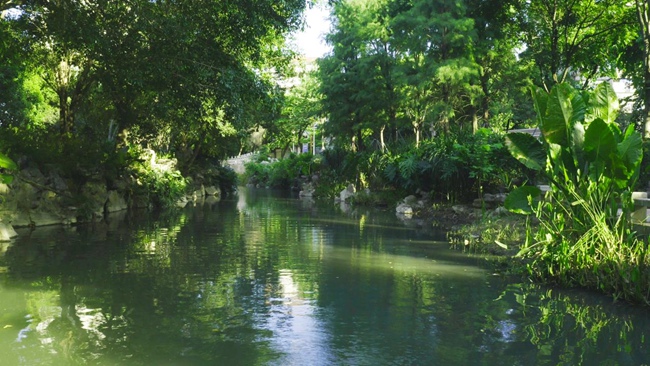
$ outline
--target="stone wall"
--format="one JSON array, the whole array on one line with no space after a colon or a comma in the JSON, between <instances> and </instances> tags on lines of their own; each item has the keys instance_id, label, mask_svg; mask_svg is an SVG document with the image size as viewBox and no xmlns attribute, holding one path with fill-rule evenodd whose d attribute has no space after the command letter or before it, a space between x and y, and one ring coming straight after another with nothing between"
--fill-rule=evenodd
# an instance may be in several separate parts
<instances>
[{"instance_id":1,"label":"stone wall","mask_svg":"<svg viewBox=\"0 0 650 366\"><path fill-rule=\"evenodd\" d=\"M105 184L97 180L88 182L81 187L81 194L73 194L67 181L55 172L44 173L36 167L28 167L15 174L15 178L11 184L0 184L0 222L6 227L28 227L52 225L69 225L77 223L80 217L87 220L102 219L106 213L126 210L128 206L125 197L114 190L108 190ZM4 239L0 234L0 240Z\"/></svg>"},{"instance_id":2,"label":"stone wall","mask_svg":"<svg viewBox=\"0 0 650 366\"><path fill-rule=\"evenodd\" d=\"M99 177L89 179L83 186L72 189L72 184L53 169L46 171L23 161L24 167L14 175L14 180L9 184L0 183L0 242L9 240L17 234L13 228L53 225L71 225L81 221L100 221L105 219L107 214L126 210L130 207L139 208L148 208L151 204L148 197L126 196L125 192L130 192L129 188L138 182L129 181L135 178L127 178L112 182L112 187L108 187L105 181ZM211 185L200 174L193 179L189 179L192 188L189 194L179 201L178 206L183 206L189 202L202 202L206 200L220 200L221 193L219 188ZM152 150L150 157L152 166L157 167L167 164L169 169L175 168L175 159L159 159Z\"/></svg>"}]
</instances>

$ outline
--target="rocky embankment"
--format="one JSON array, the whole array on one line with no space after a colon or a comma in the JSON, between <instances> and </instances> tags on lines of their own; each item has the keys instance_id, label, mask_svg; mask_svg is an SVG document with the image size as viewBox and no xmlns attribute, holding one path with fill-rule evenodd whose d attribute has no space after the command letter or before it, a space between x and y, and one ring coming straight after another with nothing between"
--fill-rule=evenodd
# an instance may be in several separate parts
<instances>
[{"instance_id":1,"label":"rocky embankment","mask_svg":"<svg viewBox=\"0 0 650 366\"><path fill-rule=\"evenodd\" d=\"M503 207L505 200L506 194L501 193L493 194L485 193L482 198L477 198L470 204L443 205L435 204L431 199L431 193L419 191L414 195L409 195L396 204L395 210L396 216L404 221L412 220L419 221L425 219L434 221L441 227L448 229L473 222L487 215L491 217L500 217L508 214L508 210ZM335 201L343 204L348 202L358 194L353 185L349 185L348 187L341 191ZM370 191L364 191L364 195L370 195Z\"/></svg>"},{"instance_id":2,"label":"rocky embankment","mask_svg":"<svg viewBox=\"0 0 650 366\"><path fill-rule=\"evenodd\" d=\"M20 171L14 174L14 180L9 184L0 183L0 241L7 241L17 235L14 228L53 225L71 225L81 222L101 221L110 213L126 210L130 208L151 208L151 203L146 194L135 193L143 190L136 189L139 183L137 178L129 176L108 183L99 177L89 179L83 184L75 186L70 179L66 179L54 169L41 169L34 165L23 163ZM200 176L189 180L191 186L190 193L177 202L181 207L190 202L202 200L207 198L212 200L219 199L221 193L218 187L204 185ZM156 166L174 169L177 162L173 159L156 159L155 154L151 154Z\"/></svg>"}]
</instances>

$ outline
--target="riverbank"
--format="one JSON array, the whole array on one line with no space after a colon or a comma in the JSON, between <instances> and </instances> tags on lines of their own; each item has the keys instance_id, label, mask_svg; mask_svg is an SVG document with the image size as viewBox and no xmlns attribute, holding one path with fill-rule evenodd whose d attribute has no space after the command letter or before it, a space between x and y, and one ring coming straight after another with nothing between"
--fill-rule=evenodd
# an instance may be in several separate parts
<instances>
[{"instance_id":1,"label":"riverbank","mask_svg":"<svg viewBox=\"0 0 650 366\"><path fill-rule=\"evenodd\" d=\"M488 254L492 258L500 262L505 258L512 258L519 252L521 245L526 241L526 222L523 216L510 213L501 206L494 207L490 202L487 207L477 208L476 204L457 204L429 203L415 210L412 216L406 217L399 213L395 214L403 220L413 220L425 225L436 227L446 232L447 239L452 249L475 254Z\"/></svg>"},{"instance_id":2,"label":"riverbank","mask_svg":"<svg viewBox=\"0 0 650 366\"><path fill-rule=\"evenodd\" d=\"M7 241L17 236L15 228L60 225L67 226L85 222L95 222L105 220L107 215L129 209L156 209L171 206L183 207L189 203L207 200L219 200L222 194L219 178L223 178L219 167L205 167L198 173L185 177L178 171L176 159L160 157L152 150L145 150L133 162L120 173L110 174L106 172L85 175L81 178L64 174L60 166L42 166L26 158L18 159L17 170L13 172L11 182L7 183L0 183L0 241Z\"/></svg>"},{"instance_id":3,"label":"riverbank","mask_svg":"<svg viewBox=\"0 0 650 366\"><path fill-rule=\"evenodd\" d=\"M587 261L577 262L567 262L566 266L574 266L559 273L546 263L546 259L538 254L547 251L541 242L536 245L526 244L535 239L535 232L539 229L540 223L536 218L513 214L508 214L500 216L486 215L476 208L473 212L467 205L468 215L458 215L456 206L434 205L429 209L422 210L412 217L417 220L428 221L447 230L447 237L452 249L479 255L485 254L487 259L494 265L495 270L517 275L536 283L561 287L591 290L602 293L616 301L621 300L650 307L650 256L647 245L640 247L626 246L623 240L619 246L609 249L610 253L618 253L614 256L596 252L599 248L595 243L591 247L592 254ZM576 242L566 249L581 253L589 249L583 248L586 243ZM532 247L537 247L537 252L530 251Z\"/></svg>"}]
</instances>

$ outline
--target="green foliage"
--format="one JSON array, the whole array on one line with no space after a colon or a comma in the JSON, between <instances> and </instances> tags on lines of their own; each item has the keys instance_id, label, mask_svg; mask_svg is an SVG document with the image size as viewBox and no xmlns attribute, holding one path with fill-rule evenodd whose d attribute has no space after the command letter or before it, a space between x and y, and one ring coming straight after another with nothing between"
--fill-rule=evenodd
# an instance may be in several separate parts
<instances>
[{"instance_id":1,"label":"green foliage","mask_svg":"<svg viewBox=\"0 0 650 366\"><path fill-rule=\"evenodd\" d=\"M546 162L546 154L540 141L531 135L526 133L509 133L506 137L505 142L510 152L514 157L528 168L539 171L545 168Z\"/></svg>"},{"instance_id":2,"label":"green foliage","mask_svg":"<svg viewBox=\"0 0 650 366\"><path fill-rule=\"evenodd\" d=\"M473 252L513 255L520 244L525 241L526 235L526 228L518 218L511 215L501 217L488 217L473 223L448 231L446 235L448 240L453 247Z\"/></svg>"},{"instance_id":3,"label":"green foliage","mask_svg":"<svg viewBox=\"0 0 650 366\"><path fill-rule=\"evenodd\" d=\"M218 186L223 194L230 194L236 191L238 180L236 172L231 168L227 166L220 166L216 168L215 175L214 179L218 182Z\"/></svg>"},{"instance_id":4,"label":"green foliage","mask_svg":"<svg viewBox=\"0 0 650 366\"><path fill-rule=\"evenodd\" d=\"M275 149L281 149L284 153L293 144L298 144L302 143L302 137L305 132L308 132L310 136L315 133L314 126L319 122L320 102L321 95L318 92L318 85L314 73L307 72L303 72L300 76L298 84L291 87L286 91L280 117L268 126L268 143L270 148ZM306 68L305 64L298 67Z\"/></svg>"},{"instance_id":5,"label":"green foliage","mask_svg":"<svg viewBox=\"0 0 650 366\"><path fill-rule=\"evenodd\" d=\"M245 177L250 185L252 184L275 188L282 188L286 189L299 187L299 180L304 177L304 179L311 179L311 174L319 170L320 158L309 153L303 154L292 154L287 158L270 162L271 161L251 162L245 165L246 170Z\"/></svg>"},{"instance_id":6,"label":"green foliage","mask_svg":"<svg viewBox=\"0 0 650 366\"><path fill-rule=\"evenodd\" d=\"M505 206L512 212L520 214L529 215L534 213L534 208L538 205L540 197L542 193L539 187L531 186L520 186L515 189L506 197Z\"/></svg>"},{"instance_id":7,"label":"green foliage","mask_svg":"<svg viewBox=\"0 0 650 366\"><path fill-rule=\"evenodd\" d=\"M520 59L534 61L539 71L536 83L550 89L554 84L568 82L575 75L588 79L594 79L600 76L616 76L618 64L626 51L626 46L631 45L638 36L635 21L634 7L614 0L597 1L585 0L541 0L519 3L514 22L520 30L519 39L528 46L520 55Z\"/></svg>"},{"instance_id":8,"label":"green foliage","mask_svg":"<svg viewBox=\"0 0 650 366\"><path fill-rule=\"evenodd\" d=\"M635 191L642 191L650 189L650 141L644 139L642 147L643 155L641 164L640 169L640 174L635 186Z\"/></svg>"},{"instance_id":9,"label":"green foliage","mask_svg":"<svg viewBox=\"0 0 650 366\"><path fill-rule=\"evenodd\" d=\"M132 153L140 157L136 163L131 166L131 175L135 183L131 188L131 198L144 198L156 207L169 207L173 205L182 197L187 193L188 186L188 182L175 167L174 164L158 164L154 154L153 158L136 150Z\"/></svg>"},{"instance_id":10,"label":"green foliage","mask_svg":"<svg viewBox=\"0 0 650 366\"><path fill-rule=\"evenodd\" d=\"M260 162L251 161L245 165L245 170L244 179L248 184L257 185L259 184L262 185L269 181L270 171L270 163L266 161Z\"/></svg>"},{"instance_id":11,"label":"green foliage","mask_svg":"<svg viewBox=\"0 0 650 366\"><path fill-rule=\"evenodd\" d=\"M17 170L18 168L15 162L5 155L1 153L0 154L0 169L12 171ZM11 183L12 182L14 177L10 174L0 173L0 182L7 184Z\"/></svg>"},{"instance_id":12,"label":"green foliage","mask_svg":"<svg viewBox=\"0 0 650 366\"><path fill-rule=\"evenodd\" d=\"M440 199L456 201L466 201L477 198L482 191L498 191L512 185L512 180L530 175L529 171L522 169L508 153L501 136L483 128L476 134L448 136L426 141L418 148L408 150L400 154L389 155L384 171L387 182L397 189L403 189L407 192L412 192L419 188L430 192Z\"/></svg>"},{"instance_id":13,"label":"green foliage","mask_svg":"<svg viewBox=\"0 0 650 366\"><path fill-rule=\"evenodd\" d=\"M612 97L613 91L610 83L603 83L592 92L581 92L565 84L556 85L548 95L539 90L534 94L535 104L542 133L541 143L535 143L521 135L509 134L507 144L513 156L528 166L538 168L550 185L550 189L541 200L539 188L524 186L510 192L505 206L514 213L535 214L540 223L539 230L529 238L528 244L521 250L520 255L530 259L529 268L532 274L571 285L579 284L605 290L627 298L645 301L650 300L641 290L642 283L625 277L631 271L647 278L650 274L638 272L646 266L646 245L636 239L629 219L633 206L632 191L639 175L642 156L641 136L631 128L622 133L615 121L618 102ZM542 151L545 156L542 162Z\"/></svg>"},{"instance_id":14,"label":"green foliage","mask_svg":"<svg viewBox=\"0 0 650 366\"><path fill-rule=\"evenodd\" d=\"M318 173L320 177L317 189L318 194L330 197L337 195L347 184L352 183L359 189L368 188L375 194L389 193L389 197L398 197L421 190L431 193L432 197L446 201L470 201L478 197L482 191L497 192L511 186L514 180L533 175L531 171L520 166L515 159L510 156L504 144L502 135L484 129L475 134L448 135L437 139L424 141L419 147L409 146L396 147L384 153L379 151L359 153L339 148L328 149L323 152L323 159ZM381 198L377 201L387 201Z\"/></svg>"},{"instance_id":15,"label":"green foliage","mask_svg":"<svg viewBox=\"0 0 650 366\"><path fill-rule=\"evenodd\" d=\"M255 2L255 5L207 0L199 0L186 3L128 0L123 2L95 1L82 2L62 1L52 3L40 1L8 2L7 8L19 7L20 11L0 18L0 144L15 156L25 156L40 166L52 164L79 189L89 179L106 180L110 187L128 172L143 176L141 190L148 186L161 205L179 195L183 185L177 173L154 172L148 167L133 167L138 156L126 150L142 145L178 159L181 172L185 174L196 173L195 164L209 160L218 167L218 160L240 151L251 134L261 125L268 126L278 117L281 107L281 92L273 77L286 71L288 62L293 56L285 43L285 35L299 27L305 2L301 0ZM211 176L224 192L232 191L235 180L233 171L216 169Z\"/></svg>"},{"instance_id":16,"label":"green foliage","mask_svg":"<svg viewBox=\"0 0 650 366\"><path fill-rule=\"evenodd\" d=\"M187 182L183 176L177 171L168 172L166 171L163 172L154 170L142 170L139 175L140 181L148 194L149 198L154 205L158 207L165 207L170 206L177 202L186 192Z\"/></svg>"}]
</instances>

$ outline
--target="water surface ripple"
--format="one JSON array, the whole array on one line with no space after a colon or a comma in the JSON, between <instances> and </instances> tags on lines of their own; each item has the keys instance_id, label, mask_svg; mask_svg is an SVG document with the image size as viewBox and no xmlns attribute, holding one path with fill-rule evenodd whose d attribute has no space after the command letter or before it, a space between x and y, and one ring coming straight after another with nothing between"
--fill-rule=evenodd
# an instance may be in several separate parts
<instances>
[{"instance_id":1,"label":"water surface ripple","mask_svg":"<svg viewBox=\"0 0 650 366\"><path fill-rule=\"evenodd\" d=\"M650 365L647 341L650 328L648 309L622 304L589 292L549 289L491 273L482 260L449 249L443 234L430 228L408 228L390 212L333 207L266 192L244 190L235 198L158 215L139 211L110 217L107 222L70 228L55 227L21 230L15 242L0 244L0 365L457 365Z\"/></svg>"}]
</instances>

